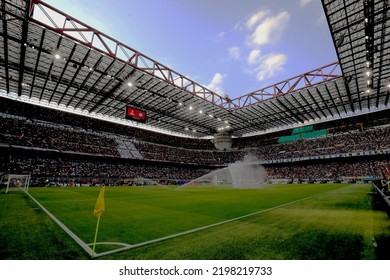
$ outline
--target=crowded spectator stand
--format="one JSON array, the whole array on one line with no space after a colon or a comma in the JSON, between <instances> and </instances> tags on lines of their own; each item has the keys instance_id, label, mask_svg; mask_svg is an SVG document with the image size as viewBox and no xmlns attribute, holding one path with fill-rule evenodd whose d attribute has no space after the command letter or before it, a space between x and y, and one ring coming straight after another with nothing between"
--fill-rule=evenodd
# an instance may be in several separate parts
<instances>
[{"instance_id":1,"label":"crowded spectator stand","mask_svg":"<svg viewBox=\"0 0 390 280\"><path fill-rule=\"evenodd\" d=\"M98 184L126 185L135 184L137 178L146 178L162 184L175 184L191 180L241 159L248 154L255 155L266 168L269 181L282 179L291 182L357 180L364 178L376 178L381 176L381 167L389 164L390 140L388 136L390 131L388 111L318 125L318 129L327 128L329 132L325 137L303 140L291 143L277 143L278 138L292 132L285 131L272 134L234 139L234 147L228 151L215 150L210 140L185 138L178 141L177 137L128 127L116 124L114 130L112 124L103 121L14 101L2 98L0 118L0 142L2 153L1 173L31 173L34 181L53 184L91 185Z\"/></svg>"}]
</instances>

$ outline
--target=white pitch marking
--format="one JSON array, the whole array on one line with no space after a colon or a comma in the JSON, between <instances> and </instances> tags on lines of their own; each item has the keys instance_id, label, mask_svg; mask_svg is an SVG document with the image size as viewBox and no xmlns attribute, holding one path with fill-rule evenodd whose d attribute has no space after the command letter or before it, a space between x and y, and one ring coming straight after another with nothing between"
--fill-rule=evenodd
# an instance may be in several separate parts
<instances>
[{"instance_id":1,"label":"white pitch marking","mask_svg":"<svg viewBox=\"0 0 390 280\"><path fill-rule=\"evenodd\" d=\"M133 245L129 245L122 248L117 249L104 252L97 254L95 252L94 258L115 253L123 251L152 244L185 235L203 230L221 225L228 223L246 218L279 208L306 200L334 191L335 190L331 190L321 193L317 194L304 198L290 202L277 206L265 209L252 213L248 214L235 218L223 221L205 226L193 229L183 232L152 240L139 243Z\"/></svg>"}]
</instances>

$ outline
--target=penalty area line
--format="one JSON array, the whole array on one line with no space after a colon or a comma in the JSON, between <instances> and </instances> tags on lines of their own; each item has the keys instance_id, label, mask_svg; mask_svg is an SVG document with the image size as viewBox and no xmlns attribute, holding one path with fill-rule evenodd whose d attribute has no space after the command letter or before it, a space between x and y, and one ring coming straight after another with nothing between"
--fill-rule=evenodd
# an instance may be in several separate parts
<instances>
[{"instance_id":1,"label":"penalty area line","mask_svg":"<svg viewBox=\"0 0 390 280\"><path fill-rule=\"evenodd\" d=\"M328 193L335 191L330 189L329 191L323 192L293 201L276 206L258 211L251 213L238 217L226 220L212 224L197 228L175 234L143 242L131 245L125 246L124 247L99 253L95 253L94 258L95 258L115 253L125 251L132 249L164 241L185 235L193 233L214 227L222 225L247 218L253 216L280 208L316 197Z\"/></svg>"}]
</instances>

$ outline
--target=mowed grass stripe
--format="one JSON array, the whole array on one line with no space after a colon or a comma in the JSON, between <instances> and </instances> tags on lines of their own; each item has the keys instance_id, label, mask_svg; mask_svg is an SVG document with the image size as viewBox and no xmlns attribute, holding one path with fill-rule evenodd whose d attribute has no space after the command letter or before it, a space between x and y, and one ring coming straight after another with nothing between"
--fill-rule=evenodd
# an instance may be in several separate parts
<instances>
[{"instance_id":1,"label":"mowed grass stripe","mask_svg":"<svg viewBox=\"0 0 390 280\"><path fill-rule=\"evenodd\" d=\"M180 191L172 191L165 189L149 187L130 188L126 187L120 187L106 188L106 211L101 220L99 235L99 240L103 242L121 242L131 244L135 244L163 237L213 224L284 204L343 186L342 185L287 185L273 186L265 189L249 190L200 188L184 189ZM45 207L86 243L92 240L96 221L92 213L93 208L100 188L71 188L71 190L61 188L47 189L37 189L31 192ZM53 204L49 202L60 199L69 199L69 204ZM79 197L75 196L76 191L80 193L80 197L91 202L79 201Z\"/></svg>"},{"instance_id":2,"label":"mowed grass stripe","mask_svg":"<svg viewBox=\"0 0 390 280\"><path fill-rule=\"evenodd\" d=\"M27 195L20 193L14 193L4 194L4 190L0 190L0 260L27 260L66 259L85 259L87 256L84 250L57 225L50 219L48 215L37 206Z\"/></svg>"},{"instance_id":3,"label":"mowed grass stripe","mask_svg":"<svg viewBox=\"0 0 390 280\"><path fill-rule=\"evenodd\" d=\"M237 221L143 247L102 257L104 259L379 259L390 259L388 249L389 241L389 220L384 211L372 211L371 196L365 195L370 189L370 185L342 185L335 186L303 185L276 186L261 191L263 199L255 198L255 192L238 191L234 196L234 190L221 190L220 199L235 200L254 205L258 204L263 206L272 204L271 199L283 200L283 194L290 196L309 194L316 192L334 190L309 199L268 211ZM30 210L37 207L31 200L19 194L4 195L0 193L0 259L89 259L90 257L40 210ZM202 196L196 193L206 193L210 190L200 189L182 190L180 196L166 190L127 188L108 188L106 202L111 201L112 205L108 205L106 213L101 217L107 237L114 236L120 240L126 233L122 225L117 225L115 230L120 232L110 232L110 228L113 224L122 222L125 215L120 215L122 211L114 211L116 201L137 202L141 205L152 207L158 197L168 197L174 205L175 197L192 197L194 201L188 199L189 205L199 203ZM90 205L86 206L86 202L78 203L74 206L60 207L63 214L56 216L61 219L66 216L73 216L73 223L82 227L84 219L80 211L84 209L93 231L97 219L91 213L99 192L99 188L77 188L45 189L37 189L36 197L43 200L60 199L68 193L67 199L78 199L77 191L84 198L90 198ZM178 211L186 207L183 199L183 205L170 206L169 201L161 202L160 209L176 207ZM210 188L211 197L204 201L209 201L215 199L214 189ZM372 237L377 241L379 247L374 247ZM190 209L183 209L183 215ZM115 248L107 245L107 250ZM103 242L108 240L98 239Z\"/></svg>"},{"instance_id":4,"label":"mowed grass stripe","mask_svg":"<svg viewBox=\"0 0 390 280\"><path fill-rule=\"evenodd\" d=\"M131 249L159 242L168 240L174 238L204 230L214 227L223 225L229 223L235 222L241 220L270 211L280 208L286 207L292 204L301 202L324 194L325 193L320 193L311 196L294 201L289 202L284 204L262 210L242 216L223 221L212 224L207 225L202 227L193 229L168 236L136 244L131 247L127 246L123 248L108 250L97 255L96 256L98 257ZM327 192L334 191L332 190Z\"/></svg>"},{"instance_id":5,"label":"mowed grass stripe","mask_svg":"<svg viewBox=\"0 0 390 280\"><path fill-rule=\"evenodd\" d=\"M210 229L152 245L126 252L104 257L106 259L246 259L366 259L390 258L386 241L388 237L389 219L383 211L372 211L371 196L367 196L366 192L370 189L370 185L352 185L306 200L259 214L254 216ZM384 245L377 247L373 247L373 238ZM354 209L353 205L356 205L358 209ZM382 253L387 250L387 254Z\"/></svg>"}]
</instances>

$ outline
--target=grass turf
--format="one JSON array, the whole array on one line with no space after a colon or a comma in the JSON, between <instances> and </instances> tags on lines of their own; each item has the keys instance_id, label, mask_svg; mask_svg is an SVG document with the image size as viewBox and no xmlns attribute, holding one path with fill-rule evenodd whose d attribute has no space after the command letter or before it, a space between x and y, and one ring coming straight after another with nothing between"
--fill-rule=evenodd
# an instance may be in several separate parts
<instances>
[{"instance_id":1,"label":"grass turf","mask_svg":"<svg viewBox=\"0 0 390 280\"><path fill-rule=\"evenodd\" d=\"M365 194L370 189L369 185L318 184L312 185L275 185L264 189L252 190L222 189L209 187L176 190L152 187L120 187L106 188L106 210L101 219L98 241L122 242L132 244L139 243L234 218L273 207L285 205L247 218L143 247L102 257L106 259L368 259L389 258L386 254L379 254L379 248L373 246L373 238L380 244L387 244L390 224L384 211L373 211L370 197ZM38 208L30 199L20 194L0 194L0 259L89 259L88 255ZM52 213L86 243L92 242L97 219L91 214L99 192L99 188L31 188L30 193ZM97 245L97 252L112 249L112 245ZM309 197L309 199L286 205L285 204Z\"/></svg>"}]
</instances>

